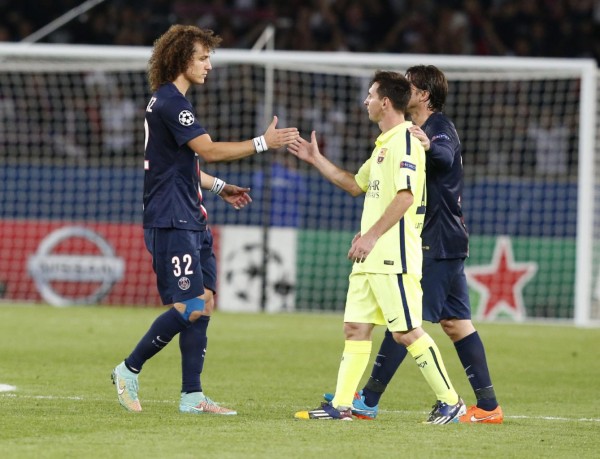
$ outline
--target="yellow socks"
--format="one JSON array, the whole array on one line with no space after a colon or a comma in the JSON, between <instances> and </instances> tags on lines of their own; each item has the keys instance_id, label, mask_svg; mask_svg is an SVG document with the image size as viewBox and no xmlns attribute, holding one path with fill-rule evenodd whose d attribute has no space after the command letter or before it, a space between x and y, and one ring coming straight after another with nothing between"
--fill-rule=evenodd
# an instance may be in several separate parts
<instances>
[{"instance_id":1,"label":"yellow socks","mask_svg":"<svg viewBox=\"0 0 600 459\"><path fill-rule=\"evenodd\" d=\"M353 402L354 395L369 361L372 345L372 341L354 341L346 340L342 358L339 368L335 396L331 403L335 407L351 407Z\"/></svg>"},{"instance_id":2,"label":"yellow socks","mask_svg":"<svg viewBox=\"0 0 600 459\"><path fill-rule=\"evenodd\" d=\"M445 368L441 355L437 346L431 337L426 333L406 348L415 360L427 382L435 393L438 400L451 405L458 403L459 396L454 389Z\"/></svg>"}]
</instances>

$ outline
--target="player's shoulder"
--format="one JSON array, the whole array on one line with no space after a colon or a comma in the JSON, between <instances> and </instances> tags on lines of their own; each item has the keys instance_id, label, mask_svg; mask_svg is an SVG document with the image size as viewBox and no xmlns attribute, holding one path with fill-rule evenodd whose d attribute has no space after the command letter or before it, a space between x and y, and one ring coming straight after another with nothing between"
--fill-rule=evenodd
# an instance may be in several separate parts
<instances>
[{"instance_id":1,"label":"player's shoulder","mask_svg":"<svg viewBox=\"0 0 600 459\"><path fill-rule=\"evenodd\" d=\"M429 136L431 141L438 140L448 140L446 141L458 140L458 135L454 124L448 116L442 112L434 112L427 120L423 127L424 132Z\"/></svg>"},{"instance_id":2,"label":"player's shoulder","mask_svg":"<svg viewBox=\"0 0 600 459\"><path fill-rule=\"evenodd\" d=\"M454 127L454 125L450 118L443 112L433 112L426 121L425 125L428 127L438 128L443 127L450 127L448 126Z\"/></svg>"},{"instance_id":3,"label":"player's shoulder","mask_svg":"<svg viewBox=\"0 0 600 459\"><path fill-rule=\"evenodd\" d=\"M156 98L157 102L162 106L180 106L191 107L191 104L185 96L171 83L166 83L168 84L161 85L151 97Z\"/></svg>"},{"instance_id":4,"label":"player's shoulder","mask_svg":"<svg viewBox=\"0 0 600 459\"><path fill-rule=\"evenodd\" d=\"M165 84L158 88L151 98L146 111L147 116L152 114L157 115L161 118L165 117L170 118L179 116L183 113L190 117L194 117L194 111L190 102L172 84Z\"/></svg>"},{"instance_id":5,"label":"player's shoulder","mask_svg":"<svg viewBox=\"0 0 600 459\"><path fill-rule=\"evenodd\" d=\"M403 143L407 141L410 137L410 133L407 129L412 125L412 121L405 121L395 126L391 129L385 133L381 134L379 138L385 143Z\"/></svg>"}]
</instances>

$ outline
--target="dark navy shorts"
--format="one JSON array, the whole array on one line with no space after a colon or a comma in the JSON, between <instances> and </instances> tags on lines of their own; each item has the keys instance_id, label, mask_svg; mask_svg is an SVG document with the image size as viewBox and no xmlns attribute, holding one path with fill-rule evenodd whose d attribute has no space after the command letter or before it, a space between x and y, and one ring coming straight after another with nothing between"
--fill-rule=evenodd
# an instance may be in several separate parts
<instances>
[{"instance_id":1,"label":"dark navy shorts","mask_svg":"<svg viewBox=\"0 0 600 459\"><path fill-rule=\"evenodd\" d=\"M144 230L144 237L146 246L152 256L152 264L157 277L157 287L163 304L167 305L197 297L204 293L206 288L216 292L216 259L213 249L213 239L210 230L200 231L194 231L171 228L150 228Z\"/></svg>"},{"instance_id":2,"label":"dark navy shorts","mask_svg":"<svg viewBox=\"0 0 600 459\"><path fill-rule=\"evenodd\" d=\"M436 323L443 319L471 319L471 311L466 278L464 271L464 259L441 259L423 258L423 275L421 281L423 292L423 319L429 322Z\"/></svg>"}]
</instances>

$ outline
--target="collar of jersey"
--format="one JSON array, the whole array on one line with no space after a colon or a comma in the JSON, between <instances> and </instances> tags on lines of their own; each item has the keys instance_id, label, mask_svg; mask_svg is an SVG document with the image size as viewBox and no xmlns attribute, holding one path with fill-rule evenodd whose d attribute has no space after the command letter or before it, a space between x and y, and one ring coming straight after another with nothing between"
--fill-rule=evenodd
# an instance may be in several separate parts
<instances>
[{"instance_id":1,"label":"collar of jersey","mask_svg":"<svg viewBox=\"0 0 600 459\"><path fill-rule=\"evenodd\" d=\"M409 127L413 123L410 121L406 121L399 124L388 131L379 135L375 143L379 146L386 143L390 138L401 130Z\"/></svg>"}]
</instances>

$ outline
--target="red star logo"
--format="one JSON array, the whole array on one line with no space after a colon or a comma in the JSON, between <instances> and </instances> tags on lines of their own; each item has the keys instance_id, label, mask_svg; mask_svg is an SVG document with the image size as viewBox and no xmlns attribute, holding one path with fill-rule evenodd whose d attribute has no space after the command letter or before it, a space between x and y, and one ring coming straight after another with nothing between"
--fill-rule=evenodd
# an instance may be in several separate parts
<instances>
[{"instance_id":1,"label":"red star logo","mask_svg":"<svg viewBox=\"0 0 600 459\"><path fill-rule=\"evenodd\" d=\"M497 239L491 264L486 266L472 266L464 269L468 281L481 295L477 314L480 319L490 319L495 317L501 312L507 312L516 319L522 319L526 316L522 293L522 288L537 273L537 263L530 262L524 263L514 263L511 240L507 237L500 237Z\"/></svg>"}]
</instances>

